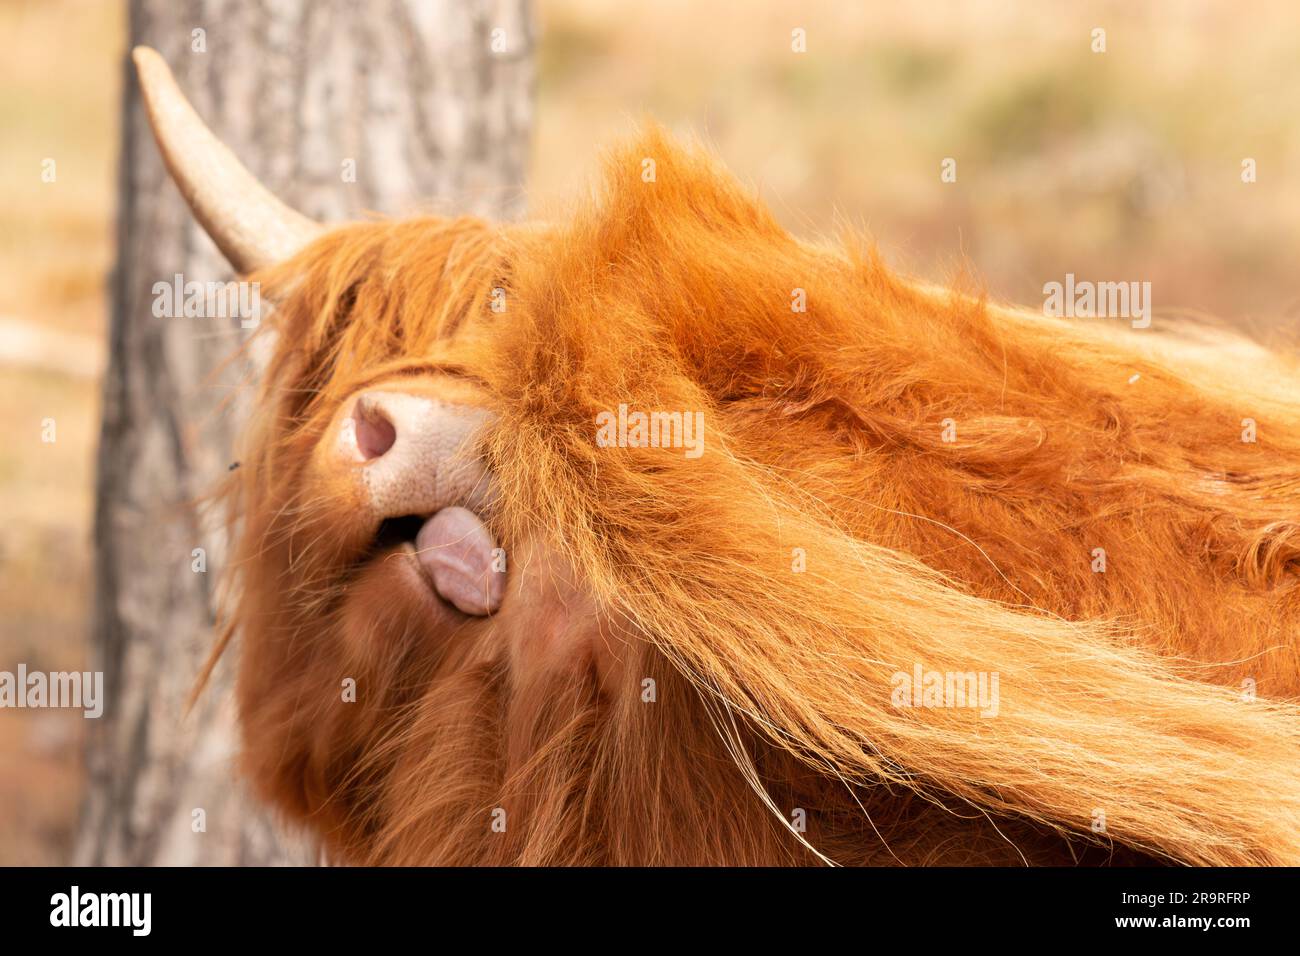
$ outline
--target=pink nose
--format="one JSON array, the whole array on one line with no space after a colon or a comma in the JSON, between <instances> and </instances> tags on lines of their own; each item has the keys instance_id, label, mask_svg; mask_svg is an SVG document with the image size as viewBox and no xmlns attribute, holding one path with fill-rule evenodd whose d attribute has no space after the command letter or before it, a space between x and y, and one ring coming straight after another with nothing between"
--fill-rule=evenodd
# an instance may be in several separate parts
<instances>
[{"instance_id":1,"label":"pink nose","mask_svg":"<svg viewBox=\"0 0 1300 956\"><path fill-rule=\"evenodd\" d=\"M476 511L488 504L485 470L475 455L474 440L481 427L492 418L484 408L449 402L423 395L379 388L359 394L341 420L338 431L338 455L358 469L373 517L383 518L431 514L450 505L462 505Z\"/></svg>"}]
</instances>

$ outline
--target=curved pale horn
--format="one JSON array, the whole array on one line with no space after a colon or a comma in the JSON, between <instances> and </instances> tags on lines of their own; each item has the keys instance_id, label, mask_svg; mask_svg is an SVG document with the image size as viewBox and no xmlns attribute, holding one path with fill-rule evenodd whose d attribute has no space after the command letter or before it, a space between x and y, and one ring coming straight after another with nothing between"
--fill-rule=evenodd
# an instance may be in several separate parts
<instances>
[{"instance_id":1,"label":"curved pale horn","mask_svg":"<svg viewBox=\"0 0 1300 956\"><path fill-rule=\"evenodd\" d=\"M200 224L238 273L248 273L286 259L323 231L320 225L282 203L254 178L204 124L180 90L165 60L153 49L138 45L132 52L149 121L167 168Z\"/></svg>"}]
</instances>

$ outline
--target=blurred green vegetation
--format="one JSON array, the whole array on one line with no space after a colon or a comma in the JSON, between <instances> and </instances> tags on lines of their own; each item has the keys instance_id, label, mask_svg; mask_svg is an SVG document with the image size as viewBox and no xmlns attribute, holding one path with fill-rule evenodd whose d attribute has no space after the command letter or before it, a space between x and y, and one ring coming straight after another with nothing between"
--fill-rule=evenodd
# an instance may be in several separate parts
<instances>
[{"instance_id":1,"label":"blurred green vegetation","mask_svg":"<svg viewBox=\"0 0 1300 956\"><path fill-rule=\"evenodd\" d=\"M1072 70L1042 68L1012 84L991 88L985 98L976 102L966 117L966 138L977 155L992 161L1044 152L1057 143L1089 134L1104 123L1116 119L1108 110L1104 76L1095 82L1079 83L1078 76L1087 74L1085 65L1079 64Z\"/></svg>"}]
</instances>

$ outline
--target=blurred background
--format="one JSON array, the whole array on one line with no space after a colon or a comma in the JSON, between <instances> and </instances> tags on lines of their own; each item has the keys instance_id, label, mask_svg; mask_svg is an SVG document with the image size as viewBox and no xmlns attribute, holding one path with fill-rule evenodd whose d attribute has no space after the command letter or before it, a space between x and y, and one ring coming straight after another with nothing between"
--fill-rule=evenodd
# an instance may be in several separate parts
<instances>
[{"instance_id":1,"label":"blurred background","mask_svg":"<svg viewBox=\"0 0 1300 956\"><path fill-rule=\"evenodd\" d=\"M1292 3L1074 3L810 3L791 0L668 0L636 5L579 0L538 0L538 97L528 194L547 210L588 183L599 151L645 114L709 141L739 177L754 184L788 228L808 237L849 224L873 233L889 263L937 282L968 272L996 298L1038 305L1043 283L1072 271L1082 278L1151 280L1158 315L1209 313L1267 341L1292 340L1300 317L1300 7ZM127 32L125 4L112 0L0 0L0 394L8 440L0 444L0 669L75 670L86 666L94 470L107 312L106 276L112 265L122 64ZM66 862L81 800L81 719L74 711L0 711L0 865ZM58 442L31 447L31 422L58 421ZM59 189L41 183L40 162L59 155ZM958 183L939 182L944 157L958 160ZM1106 53L1091 52L1093 28L1106 29ZM1242 183L1241 163L1256 160L1258 183ZM794 28L806 30L807 53L790 50Z\"/></svg>"}]
</instances>

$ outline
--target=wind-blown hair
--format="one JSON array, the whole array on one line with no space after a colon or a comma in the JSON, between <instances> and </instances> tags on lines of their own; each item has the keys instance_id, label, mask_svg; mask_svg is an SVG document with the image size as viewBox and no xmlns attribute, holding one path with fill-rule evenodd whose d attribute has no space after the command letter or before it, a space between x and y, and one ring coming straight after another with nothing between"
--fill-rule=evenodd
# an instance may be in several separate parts
<instances>
[{"instance_id":1,"label":"wind-blown hair","mask_svg":"<svg viewBox=\"0 0 1300 956\"><path fill-rule=\"evenodd\" d=\"M1300 863L1300 657L1300 391L1294 363L1282 356L994 306L978 295L929 288L892 274L858 236L820 245L796 240L708 157L651 130L607 158L605 185L561 224L495 227L470 219L362 223L336 229L259 279L275 301L278 344L230 492L237 556L225 617L242 642L239 690L247 766L263 793L322 834L334 855L358 863L1017 863L1163 859L1195 864ZM621 662L607 676L586 665L533 674L511 664L498 620L468 621L441 635L390 597L374 574L344 494L312 476L313 452L330 417L358 387L437 369L482 385L497 418L480 445L500 502L486 519L518 570L550 560L591 611L565 626L589 629ZM698 459L671 448L599 447L595 420L618 407L704 412L706 449ZM925 672L997 675L996 716L968 707L898 706L898 675ZM340 679L352 676L362 690L355 704L339 701Z\"/></svg>"}]
</instances>

